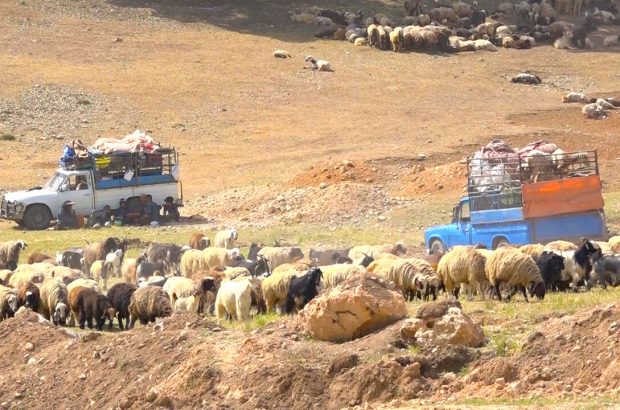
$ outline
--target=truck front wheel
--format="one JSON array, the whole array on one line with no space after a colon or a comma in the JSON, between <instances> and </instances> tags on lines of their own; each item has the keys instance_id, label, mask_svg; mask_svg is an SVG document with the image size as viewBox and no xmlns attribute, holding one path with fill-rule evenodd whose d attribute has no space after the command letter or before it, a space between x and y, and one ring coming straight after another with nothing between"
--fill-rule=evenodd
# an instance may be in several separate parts
<instances>
[{"instance_id":1,"label":"truck front wheel","mask_svg":"<svg viewBox=\"0 0 620 410\"><path fill-rule=\"evenodd\" d=\"M47 206L40 204L35 204L27 207L25 211L24 216L23 223L26 228L32 230L42 230L48 228L52 218L52 214Z\"/></svg>"},{"instance_id":2,"label":"truck front wheel","mask_svg":"<svg viewBox=\"0 0 620 410\"><path fill-rule=\"evenodd\" d=\"M436 240L431 241L430 248L430 253L433 254L442 253L443 255L446 251L445 246L440 240L434 239Z\"/></svg>"},{"instance_id":3,"label":"truck front wheel","mask_svg":"<svg viewBox=\"0 0 620 410\"><path fill-rule=\"evenodd\" d=\"M503 237L499 237L501 238L496 238L493 242L493 250L497 249L504 246L509 245L509 241L505 238Z\"/></svg>"}]
</instances>

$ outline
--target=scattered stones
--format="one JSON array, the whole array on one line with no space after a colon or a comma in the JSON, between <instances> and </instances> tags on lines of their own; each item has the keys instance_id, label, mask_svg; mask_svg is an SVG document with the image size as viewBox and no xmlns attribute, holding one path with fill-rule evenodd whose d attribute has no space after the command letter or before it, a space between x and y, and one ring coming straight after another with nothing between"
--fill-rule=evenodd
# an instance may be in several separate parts
<instances>
[{"instance_id":1,"label":"scattered stones","mask_svg":"<svg viewBox=\"0 0 620 410\"><path fill-rule=\"evenodd\" d=\"M86 374L83 373L79 375L78 378L78 379L82 381L86 379L87 378Z\"/></svg>"},{"instance_id":2,"label":"scattered stones","mask_svg":"<svg viewBox=\"0 0 620 410\"><path fill-rule=\"evenodd\" d=\"M87 342L94 341L98 339L102 336L102 334L98 332L88 332L80 335L80 337L81 341L85 343Z\"/></svg>"},{"instance_id":3,"label":"scattered stones","mask_svg":"<svg viewBox=\"0 0 620 410\"><path fill-rule=\"evenodd\" d=\"M321 190L322 189L326 189L328 185L326 184L328 183L322 182L321 182L319 186Z\"/></svg>"},{"instance_id":4,"label":"scattered stones","mask_svg":"<svg viewBox=\"0 0 620 410\"><path fill-rule=\"evenodd\" d=\"M31 352L34 351L34 344L30 342L26 342L23 347L22 350L27 352Z\"/></svg>"}]
</instances>

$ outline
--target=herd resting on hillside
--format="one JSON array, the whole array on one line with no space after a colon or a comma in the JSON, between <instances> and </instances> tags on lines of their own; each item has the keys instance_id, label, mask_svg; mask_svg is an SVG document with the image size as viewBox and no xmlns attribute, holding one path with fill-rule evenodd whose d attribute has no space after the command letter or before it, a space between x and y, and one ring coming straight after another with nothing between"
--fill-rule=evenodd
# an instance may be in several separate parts
<instances>
[{"instance_id":1,"label":"herd resting on hillside","mask_svg":"<svg viewBox=\"0 0 620 410\"><path fill-rule=\"evenodd\" d=\"M432 8L425 7L420 0L405 0L403 17L391 18L384 14L365 17L362 10L355 12L340 12L335 10L323 9L314 14L289 12L291 20L301 23L319 25L315 37L346 41L358 46L370 46L381 50L404 51L451 52L484 50L496 51L497 47L528 49L541 42L548 42L558 49L592 48L593 44L588 38L588 34L598 29L598 25L619 23L620 19L616 19L617 9L612 0L590 0L587 11L580 0L524 0L519 3L501 3L491 16L487 16L487 11L478 9L475 0L472 5L461 1L454 3L449 0L435 0ZM604 38L603 47L619 46L619 35L613 35ZM560 19L560 14L582 15L580 23L574 24ZM499 20L514 23L510 24L499 23Z\"/></svg>"},{"instance_id":2,"label":"herd resting on hillside","mask_svg":"<svg viewBox=\"0 0 620 410\"><path fill-rule=\"evenodd\" d=\"M336 286L351 277L370 274L391 280L407 300L436 298L442 292L451 299L464 292L471 298L475 296L508 300L519 290L528 301L528 295L543 299L546 292L588 289L597 284L603 287L620 285L620 237L613 237L607 242L596 242L583 238L578 245L563 241L515 247L508 245L492 251L479 246L455 246L444 254L431 254L420 258L408 256L407 246L402 243L370 246L365 245L344 249L310 249L307 255L297 246L259 246L252 242L246 259L236 247L237 233L235 229L220 231L215 238L216 247L212 247L204 234L193 233L187 245L154 242L136 258L125 257L128 241L111 237L81 249L73 248L58 253L54 258L38 252L29 255L28 263L18 264L21 251L28 245L22 240L0 243L0 295L0 321L11 317L22 307L37 312L55 324L103 329L105 325L111 330L115 318L121 330L133 327L137 321L143 324L180 312L214 314L220 320L248 320L253 309L259 314L268 312L293 313L301 309L322 291ZM107 290L107 282L114 278L116 283Z\"/></svg>"}]
</instances>

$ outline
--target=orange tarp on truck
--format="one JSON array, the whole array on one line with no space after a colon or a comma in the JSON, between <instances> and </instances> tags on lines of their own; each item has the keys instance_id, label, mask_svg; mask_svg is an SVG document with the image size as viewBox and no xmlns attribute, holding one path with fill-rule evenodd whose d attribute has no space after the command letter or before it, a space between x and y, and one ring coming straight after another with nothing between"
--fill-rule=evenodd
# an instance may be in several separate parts
<instances>
[{"instance_id":1,"label":"orange tarp on truck","mask_svg":"<svg viewBox=\"0 0 620 410\"><path fill-rule=\"evenodd\" d=\"M526 184L522 185L522 193L524 213L525 218L533 218L601 209L604 207L604 201L602 196L600 176L596 175L580 177Z\"/></svg>"}]
</instances>

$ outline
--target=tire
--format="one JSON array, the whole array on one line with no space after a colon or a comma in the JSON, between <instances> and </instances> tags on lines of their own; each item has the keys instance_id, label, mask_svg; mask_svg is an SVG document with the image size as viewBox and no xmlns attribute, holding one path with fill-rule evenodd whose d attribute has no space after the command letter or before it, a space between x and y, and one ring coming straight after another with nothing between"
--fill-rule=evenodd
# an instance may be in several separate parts
<instances>
[{"instance_id":1,"label":"tire","mask_svg":"<svg viewBox=\"0 0 620 410\"><path fill-rule=\"evenodd\" d=\"M23 223L26 228L30 230L42 230L48 228L52 218L51 212L47 206L42 204L35 204L27 207L24 214Z\"/></svg>"},{"instance_id":2,"label":"tire","mask_svg":"<svg viewBox=\"0 0 620 410\"><path fill-rule=\"evenodd\" d=\"M435 239L436 240L432 240L429 248L430 250L430 254L443 253L447 252L446 251L445 245L443 244L441 240Z\"/></svg>"},{"instance_id":3,"label":"tire","mask_svg":"<svg viewBox=\"0 0 620 410\"><path fill-rule=\"evenodd\" d=\"M502 237L498 237L500 238L496 238L493 243L493 250L495 250L502 246L509 245L509 241L506 238Z\"/></svg>"}]
</instances>

